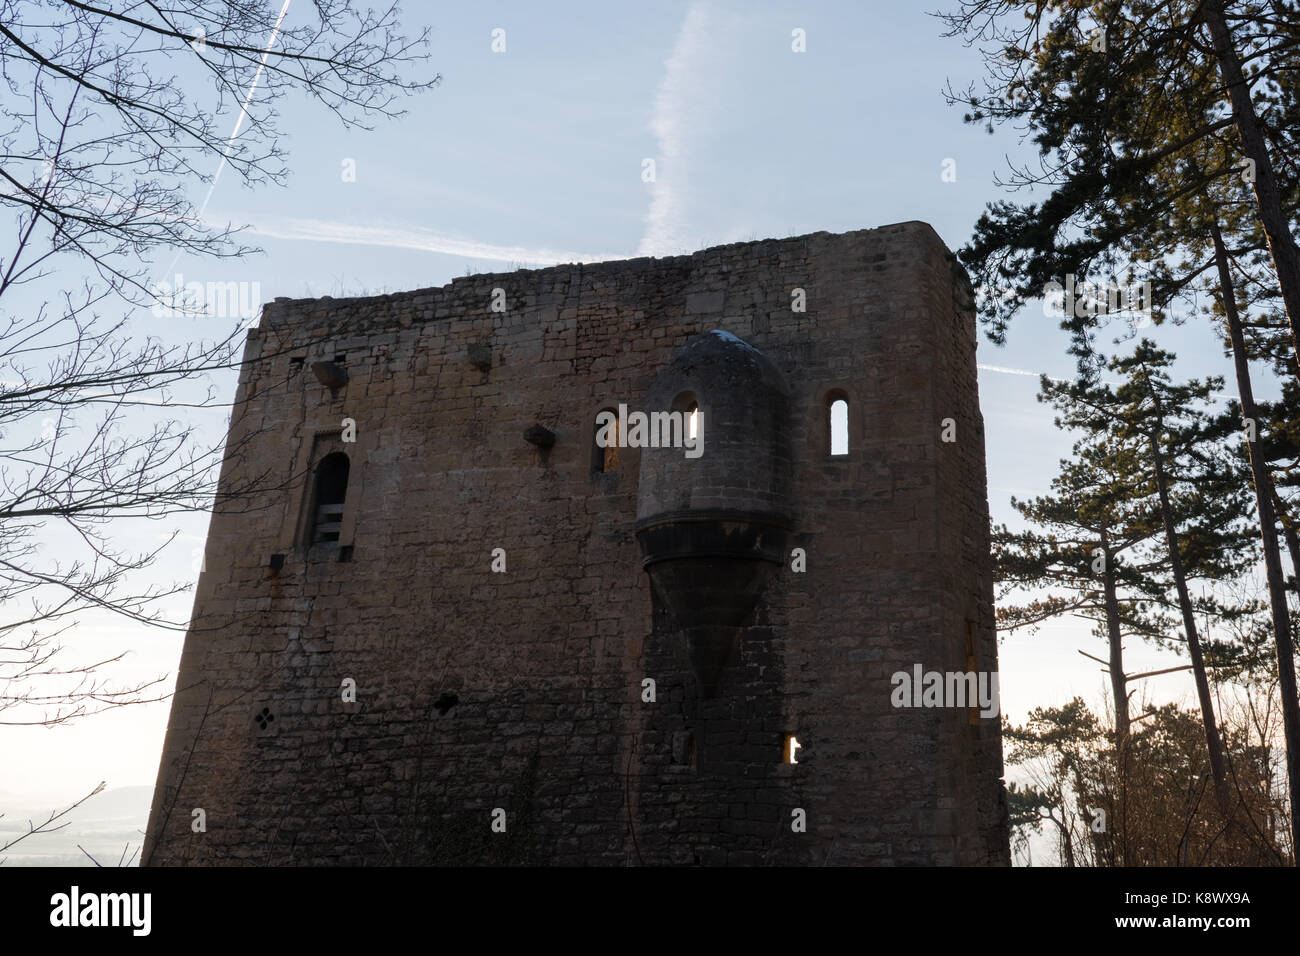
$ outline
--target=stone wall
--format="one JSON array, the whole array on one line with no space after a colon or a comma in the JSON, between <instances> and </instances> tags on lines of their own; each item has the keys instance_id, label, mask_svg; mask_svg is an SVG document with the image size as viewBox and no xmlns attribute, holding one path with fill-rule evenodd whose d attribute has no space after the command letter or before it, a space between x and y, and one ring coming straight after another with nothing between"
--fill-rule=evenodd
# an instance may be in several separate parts
<instances>
[{"instance_id":1,"label":"stone wall","mask_svg":"<svg viewBox=\"0 0 1300 956\"><path fill-rule=\"evenodd\" d=\"M253 480L268 490L224 504L212 520L151 815L145 858L148 864L1005 864L1008 859L999 723L962 709L891 707L891 673L905 669L996 670L982 422L977 397L974 324L967 279L929 225L913 221L866 231L729 245L682 256L464 277L445 287L360 299L275 300L249 336L221 486L230 492ZM674 617L652 591L635 532L640 449L623 448L613 472L592 470L595 413L620 403L643 409L654 378L693 335L724 329L763 353L789 385L790 549L805 549L806 571L774 566L713 696L702 692ZM351 460L340 539L310 546L314 467L336 450ZM848 398L850 453L832 458L827 443L828 397ZM330 389L312 371L318 361L344 369L347 383ZM556 436L549 448L523 438L537 424ZM782 762L786 734L801 743L796 765ZM356 702L343 701L344 679L356 681ZM356 421L355 443L340 431L345 417ZM794 290L805 291L806 312L791 308ZM493 572L494 549L504 549L505 572ZM504 810L505 833L493 830L494 809ZM505 311L492 311L495 290L504 290ZM956 440L940 438L949 417Z\"/></svg>"}]
</instances>

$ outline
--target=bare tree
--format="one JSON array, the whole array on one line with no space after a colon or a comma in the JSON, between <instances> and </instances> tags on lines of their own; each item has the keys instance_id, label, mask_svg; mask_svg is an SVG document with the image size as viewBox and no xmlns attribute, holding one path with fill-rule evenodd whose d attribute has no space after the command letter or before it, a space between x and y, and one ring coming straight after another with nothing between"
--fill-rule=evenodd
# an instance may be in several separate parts
<instances>
[{"instance_id":1,"label":"bare tree","mask_svg":"<svg viewBox=\"0 0 1300 956\"><path fill-rule=\"evenodd\" d=\"M46 834L62 829L68 825L70 821L56 822L81 805L104 790L106 783L102 780L91 792L60 811L52 811L46 820L38 824L28 820L28 830L0 846L0 854L29 837L38 834ZM7 857L0 857L0 866L7 862Z\"/></svg>"},{"instance_id":2,"label":"bare tree","mask_svg":"<svg viewBox=\"0 0 1300 956\"><path fill-rule=\"evenodd\" d=\"M396 4L376 12L339 0L227 3L205 0L117 5L60 0L0 0L0 202L14 228L0 251L0 607L0 724L58 724L110 707L157 698L162 678L120 687L105 684L100 670L123 655L108 652L76 664L60 664L60 637L71 634L87 613L101 611L156 625L184 629L159 611L159 602L188 584L141 585L139 575L167 544L135 552L114 543L122 521L239 505L259 479L215 493L217 469L240 450L204 439L203 417L221 414L211 375L237 367L248 314L219 315L204 327L220 330L202 339L165 340L148 327L147 316L205 316L214 304L149 280L159 255L238 258L251 252L232 225L213 226L203 220L208 198L225 168L248 185L283 184L287 171L276 105L287 95L325 109L351 128L399 114L397 99L435 85L440 77L407 77L426 58L427 28L410 37L401 29Z\"/></svg>"}]
</instances>

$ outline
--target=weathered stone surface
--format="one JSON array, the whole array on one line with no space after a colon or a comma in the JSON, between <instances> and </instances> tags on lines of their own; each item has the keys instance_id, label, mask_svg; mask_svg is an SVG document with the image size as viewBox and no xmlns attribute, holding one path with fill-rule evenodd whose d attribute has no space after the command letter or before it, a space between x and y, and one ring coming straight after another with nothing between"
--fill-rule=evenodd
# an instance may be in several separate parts
<instances>
[{"instance_id":1,"label":"weathered stone surface","mask_svg":"<svg viewBox=\"0 0 1300 956\"><path fill-rule=\"evenodd\" d=\"M928 670L996 670L984 457L969 284L931 228L916 221L865 231L730 245L683 256L465 277L439 289L332 302L276 299L248 338L223 485L269 470L285 485L213 517L161 766L144 857L151 864L555 863L560 864L1006 864L1008 855L998 718L972 720L967 709L893 709L890 674L921 664ZM609 407L647 408L654 380L690 338L718 328L760 351L788 386L775 470L729 468L692 488L726 532L729 504L744 496L783 511L784 563L768 563L728 640L715 694L704 697L672 605L653 593L636 534L641 448L621 448L616 471L595 469L594 416ZM328 453L345 453L351 462L338 542L310 543L315 496L307 478ZM829 456L827 410L836 395L849 401L849 454ZM343 355L347 383L333 391L301 369ZM528 423L545 422L558 440L545 452L519 439ZM797 765L781 763L787 733L800 741ZM505 289L509 312L490 312L493 288ZM190 832L194 807L206 809L207 833ZM792 571L789 550L804 548L807 571ZM356 420L356 443L339 438L344 417ZM957 441L940 441L943 419L954 419ZM793 810L805 811L807 832L791 832ZM689 573L673 573L665 587L691 587ZM807 311L791 311L794 289L805 291ZM496 808L505 810L506 832L491 829Z\"/></svg>"}]
</instances>

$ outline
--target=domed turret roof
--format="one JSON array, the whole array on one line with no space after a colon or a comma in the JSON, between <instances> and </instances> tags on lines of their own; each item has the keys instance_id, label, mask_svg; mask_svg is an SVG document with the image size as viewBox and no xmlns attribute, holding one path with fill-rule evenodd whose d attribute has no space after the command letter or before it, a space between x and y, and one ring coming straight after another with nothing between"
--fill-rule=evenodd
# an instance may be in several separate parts
<instances>
[{"instance_id":1,"label":"domed turret roof","mask_svg":"<svg viewBox=\"0 0 1300 956\"><path fill-rule=\"evenodd\" d=\"M762 352L733 334L723 330L715 329L694 336L683 345L668 364L661 378L688 377L696 380L701 387L718 386L725 388L763 386L788 396L790 392L782 374Z\"/></svg>"}]
</instances>

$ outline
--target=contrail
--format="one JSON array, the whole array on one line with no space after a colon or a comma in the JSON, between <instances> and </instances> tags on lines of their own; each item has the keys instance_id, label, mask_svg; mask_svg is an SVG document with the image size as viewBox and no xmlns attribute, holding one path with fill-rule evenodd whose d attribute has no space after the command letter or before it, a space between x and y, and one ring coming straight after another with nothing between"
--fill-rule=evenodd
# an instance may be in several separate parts
<instances>
[{"instance_id":1,"label":"contrail","mask_svg":"<svg viewBox=\"0 0 1300 956\"><path fill-rule=\"evenodd\" d=\"M404 248L468 258L549 266L570 262L590 263L630 258L625 254L605 252L580 252L542 248L497 245L442 235L427 229L384 225L371 226L311 219L288 219L277 224L250 227L250 233L271 238Z\"/></svg>"},{"instance_id":2,"label":"contrail","mask_svg":"<svg viewBox=\"0 0 1300 956\"><path fill-rule=\"evenodd\" d=\"M233 129L222 155L218 169L215 174L204 201L198 213L198 218L201 219L212 196L221 173L227 162L227 158L244 120L247 116L247 109L256 88L281 24L286 15L292 0L285 0L272 30L257 70L243 101Z\"/></svg>"},{"instance_id":3,"label":"contrail","mask_svg":"<svg viewBox=\"0 0 1300 956\"><path fill-rule=\"evenodd\" d=\"M999 366L984 364L977 364L977 369L1005 374L1010 374L1040 378L1044 373L1033 371ZM1049 376L1047 377L1053 381L1066 381L1066 379Z\"/></svg>"},{"instance_id":4,"label":"contrail","mask_svg":"<svg viewBox=\"0 0 1300 956\"><path fill-rule=\"evenodd\" d=\"M243 100L231 134L223 151L220 162L196 218L201 220L212 197L221 174L227 163L228 156L238 135L243 122L247 115L247 108L258 84L281 24L286 15L292 0L285 0L271 32L254 77ZM181 254L179 249L164 274L171 275Z\"/></svg>"},{"instance_id":5,"label":"contrail","mask_svg":"<svg viewBox=\"0 0 1300 956\"><path fill-rule=\"evenodd\" d=\"M677 251L683 204L683 189L688 158L687 144L691 115L700 111L700 80L692 75L692 66L708 53L707 44L716 41L720 31L708 29L709 10L705 5L695 4L687 12L670 55L664 65L664 75L657 93L650 127L656 139L656 179L651 185L652 197L645 221L645 231L638 250L638 255L670 255Z\"/></svg>"},{"instance_id":6,"label":"contrail","mask_svg":"<svg viewBox=\"0 0 1300 956\"><path fill-rule=\"evenodd\" d=\"M977 369L993 372L1039 378L1046 374L1040 372L992 365L977 363ZM1232 393L1218 392L1211 392L1211 396L1225 401L1232 400L1239 400L1239 396ZM1124 384L1121 380L1102 380L1103 385L1118 386ZM1046 376L1052 382L1064 382L1071 380L1064 377Z\"/></svg>"}]
</instances>

